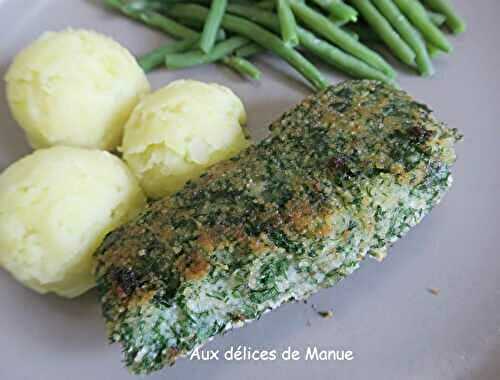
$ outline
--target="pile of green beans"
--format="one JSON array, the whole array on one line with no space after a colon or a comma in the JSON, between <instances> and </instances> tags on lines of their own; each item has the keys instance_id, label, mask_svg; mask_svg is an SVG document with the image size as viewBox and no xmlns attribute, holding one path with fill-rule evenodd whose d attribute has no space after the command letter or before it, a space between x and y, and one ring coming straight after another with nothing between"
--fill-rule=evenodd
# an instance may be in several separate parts
<instances>
[{"instance_id":1,"label":"pile of green beans","mask_svg":"<svg viewBox=\"0 0 500 380\"><path fill-rule=\"evenodd\" d=\"M289 64L309 82L315 90L321 90L330 84L306 55L310 55L352 77L374 79L390 83L396 81L396 71L374 47L384 45L391 54L402 63L416 70L422 76L434 75L432 60L440 53L451 53L453 48L444 32L447 28L454 34L463 33L467 24L456 12L449 0L230 0L103 0L108 6L137 21L164 32L176 40L168 43L138 58L139 65L147 72L161 66L176 69L216 62L220 62L246 77L256 80L260 79L261 71L247 59L266 51L277 55Z\"/></svg>"}]
</instances>

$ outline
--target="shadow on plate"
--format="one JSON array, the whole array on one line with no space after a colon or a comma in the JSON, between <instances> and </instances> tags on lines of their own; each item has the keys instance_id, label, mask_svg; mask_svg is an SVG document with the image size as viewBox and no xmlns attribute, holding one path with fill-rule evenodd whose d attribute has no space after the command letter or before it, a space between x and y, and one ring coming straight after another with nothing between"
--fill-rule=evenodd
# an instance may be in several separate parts
<instances>
[{"instance_id":1,"label":"shadow on plate","mask_svg":"<svg viewBox=\"0 0 500 380\"><path fill-rule=\"evenodd\" d=\"M106 344L105 330L98 300L97 292L93 290L77 298L71 300L52 295L41 295L18 284L7 272L0 270L0 283L3 291L6 296L4 306L9 308L9 312L2 313L0 319L5 326L10 326L10 335L29 340L35 346L43 345L59 352L66 352L76 356L80 351L101 350ZM27 342L18 342L19 345L23 345Z\"/></svg>"},{"instance_id":2,"label":"shadow on plate","mask_svg":"<svg viewBox=\"0 0 500 380\"><path fill-rule=\"evenodd\" d=\"M491 352L489 357L485 359L481 365L477 368L472 370L470 373L466 374L462 377L458 378L458 380L498 380L500 375L500 360L499 362L500 354L500 345L497 345Z\"/></svg>"},{"instance_id":3,"label":"shadow on plate","mask_svg":"<svg viewBox=\"0 0 500 380\"><path fill-rule=\"evenodd\" d=\"M25 136L22 130L13 119L10 113L7 102L5 81L3 79L7 71L9 63L4 63L0 68L0 80L2 84L0 94L0 170L2 170L17 159L31 152L31 149L28 144Z\"/></svg>"}]
</instances>

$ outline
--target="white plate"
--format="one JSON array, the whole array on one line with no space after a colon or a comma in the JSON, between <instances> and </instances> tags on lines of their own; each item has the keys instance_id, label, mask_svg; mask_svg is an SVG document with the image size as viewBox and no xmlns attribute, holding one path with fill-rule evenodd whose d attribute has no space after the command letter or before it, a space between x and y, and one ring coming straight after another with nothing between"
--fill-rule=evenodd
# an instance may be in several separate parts
<instances>
[{"instance_id":1,"label":"white plate","mask_svg":"<svg viewBox=\"0 0 500 380\"><path fill-rule=\"evenodd\" d=\"M460 158L454 169L455 185L440 206L404 239L397 243L384 263L367 262L357 273L334 288L320 292L307 304L287 305L243 329L239 329L213 341L207 348L225 350L242 344L256 349L283 350L289 346L303 353L307 346L329 349L345 349L354 351L354 360L348 361L210 361L206 362L181 360L173 367L154 375L151 379L253 379L260 378L287 379L471 379L492 380L500 378L500 276L499 223L500 153L500 51L498 47L500 2L493 0L478 1L456 0L457 7L468 19L469 31L452 41L456 51L449 57L442 56L436 60L437 76L432 79L424 79L402 69L400 85L436 111L437 116L465 134L466 140L458 149ZM131 379L122 366L119 348L108 346L95 292L70 302L53 296L40 296L20 286L6 272L0 271L0 380ZM162 43L165 37L102 8L97 1L69 0L2 0L0 4L0 70L2 77L13 55L43 31L83 27L109 34L138 55ZM150 77L155 89L176 78L185 77L218 82L231 88L242 97L248 109L252 134L262 135L267 124L307 94L308 90L287 67L277 60L267 57L258 60L265 74L261 84L248 83L223 67L212 66L175 72L158 71ZM0 169L30 151L23 135L9 115L2 86L0 98ZM311 307L312 302L319 310L334 309L333 319L321 319ZM438 296L430 294L427 288L440 288ZM333 83L342 78L331 73Z\"/></svg>"}]
</instances>

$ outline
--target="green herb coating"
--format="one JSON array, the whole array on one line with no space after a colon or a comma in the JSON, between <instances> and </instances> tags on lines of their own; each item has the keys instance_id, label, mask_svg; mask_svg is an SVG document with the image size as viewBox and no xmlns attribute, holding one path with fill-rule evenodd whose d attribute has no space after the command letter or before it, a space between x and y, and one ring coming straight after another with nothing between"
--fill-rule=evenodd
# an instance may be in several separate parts
<instances>
[{"instance_id":1,"label":"green herb coating","mask_svg":"<svg viewBox=\"0 0 500 380\"><path fill-rule=\"evenodd\" d=\"M407 94L381 82L364 80L345 82L309 97L270 126L271 136L230 160L216 165L175 195L150 204L136 220L109 234L96 254L97 281L110 340L122 344L126 364L134 373L148 373L169 364L215 336L254 319L285 302L304 299L320 289L331 286L355 270L367 255L383 259L388 247L417 223L442 197L452 182L450 167L455 160L454 143L461 137L456 130L446 128L432 117L429 108L411 99Z\"/></svg>"}]
</instances>

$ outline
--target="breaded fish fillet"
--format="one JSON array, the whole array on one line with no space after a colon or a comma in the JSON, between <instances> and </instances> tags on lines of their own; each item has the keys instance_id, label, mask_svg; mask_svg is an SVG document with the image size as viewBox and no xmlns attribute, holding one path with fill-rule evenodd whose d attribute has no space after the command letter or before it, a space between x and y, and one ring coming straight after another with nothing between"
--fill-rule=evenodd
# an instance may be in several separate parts
<instances>
[{"instance_id":1,"label":"breaded fish fillet","mask_svg":"<svg viewBox=\"0 0 500 380\"><path fill-rule=\"evenodd\" d=\"M263 313L289 301L303 299L322 288L331 286L355 270L366 256L384 257L389 246L416 224L438 203L452 182L450 167L455 160L454 143L461 138L456 130L446 128L432 117L429 108L415 101L404 92L374 81L348 81L309 97L271 125L269 137L231 160L217 165L175 195L153 203L134 221L110 234L96 255L98 286L111 341L122 343L127 366L135 373L148 373L173 362L216 335L260 317Z\"/></svg>"}]
</instances>

